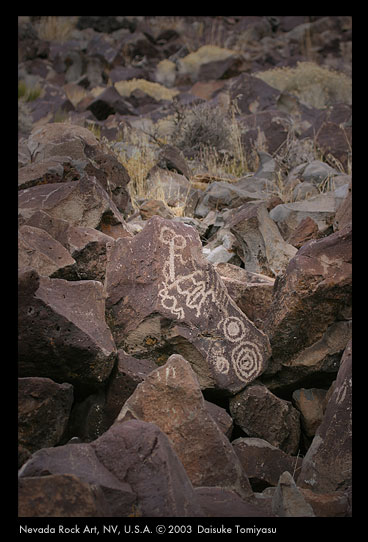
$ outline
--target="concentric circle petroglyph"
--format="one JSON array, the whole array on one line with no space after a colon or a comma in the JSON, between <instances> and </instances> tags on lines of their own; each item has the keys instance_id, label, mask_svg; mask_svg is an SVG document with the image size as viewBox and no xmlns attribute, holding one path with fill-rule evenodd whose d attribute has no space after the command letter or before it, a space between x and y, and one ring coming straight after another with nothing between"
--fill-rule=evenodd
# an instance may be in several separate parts
<instances>
[{"instance_id":1,"label":"concentric circle petroglyph","mask_svg":"<svg viewBox=\"0 0 368 542\"><path fill-rule=\"evenodd\" d=\"M231 342L239 342L245 337L246 331L244 323L238 317L234 316L229 316L224 319L220 322L219 326L222 330L227 340Z\"/></svg>"},{"instance_id":2,"label":"concentric circle petroglyph","mask_svg":"<svg viewBox=\"0 0 368 542\"><path fill-rule=\"evenodd\" d=\"M245 340L232 351L232 362L234 370L239 379L246 382L254 378L258 375L261 364L262 358L260 350L256 344Z\"/></svg>"}]
</instances>

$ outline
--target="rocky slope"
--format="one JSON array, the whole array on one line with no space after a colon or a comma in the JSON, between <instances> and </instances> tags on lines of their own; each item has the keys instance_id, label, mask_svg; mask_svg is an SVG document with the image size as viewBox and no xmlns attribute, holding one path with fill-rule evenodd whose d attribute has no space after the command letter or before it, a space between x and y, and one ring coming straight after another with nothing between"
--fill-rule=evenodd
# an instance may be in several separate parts
<instances>
[{"instance_id":1,"label":"rocky slope","mask_svg":"<svg viewBox=\"0 0 368 542\"><path fill-rule=\"evenodd\" d=\"M281 517L342 517L351 516L351 303L352 269L351 17L79 17L20 17L18 25L19 78L18 233L19 383L18 387L19 467L19 517Z\"/></svg>"}]
</instances>

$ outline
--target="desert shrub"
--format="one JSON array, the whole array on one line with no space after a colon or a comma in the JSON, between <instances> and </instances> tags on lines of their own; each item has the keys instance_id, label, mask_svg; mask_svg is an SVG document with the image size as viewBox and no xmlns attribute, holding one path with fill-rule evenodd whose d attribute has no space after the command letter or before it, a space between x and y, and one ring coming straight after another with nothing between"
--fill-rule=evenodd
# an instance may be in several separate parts
<instances>
[{"instance_id":1,"label":"desert shrub","mask_svg":"<svg viewBox=\"0 0 368 542\"><path fill-rule=\"evenodd\" d=\"M57 41L62 42L70 38L71 32L76 28L76 22L77 18L74 16L70 17L62 16L42 16L37 26L38 38L49 41Z\"/></svg>"},{"instance_id":2,"label":"desert shrub","mask_svg":"<svg viewBox=\"0 0 368 542\"><path fill-rule=\"evenodd\" d=\"M42 89L38 85L31 87L27 86L26 82L22 80L18 82L18 100L21 99L27 102L28 102L32 101L36 99L41 95Z\"/></svg>"},{"instance_id":3,"label":"desert shrub","mask_svg":"<svg viewBox=\"0 0 368 542\"><path fill-rule=\"evenodd\" d=\"M192 107L181 110L177 110L177 115L175 123L175 127L171 135L172 143L182 150L184 154L187 158L194 158L199 156L203 148L213 148L217 150L229 149L231 136L230 124L228 116L220 107L214 107L206 103L202 103Z\"/></svg>"},{"instance_id":4,"label":"desert shrub","mask_svg":"<svg viewBox=\"0 0 368 542\"><path fill-rule=\"evenodd\" d=\"M352 82L351 78L344 74L318 65L313 62L299 62L295 68L285 67L277 68L253 74L271 86L281 91L286 91L297 96L302 103L320 109L335 103L340 102L352 104Z\"/></svg>"}]
</instances>

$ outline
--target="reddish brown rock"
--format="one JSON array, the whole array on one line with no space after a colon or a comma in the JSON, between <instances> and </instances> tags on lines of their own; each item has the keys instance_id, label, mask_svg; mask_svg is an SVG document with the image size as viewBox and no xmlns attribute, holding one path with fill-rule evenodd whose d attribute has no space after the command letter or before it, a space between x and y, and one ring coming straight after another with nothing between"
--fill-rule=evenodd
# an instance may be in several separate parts
<instances>
[{"instance_id":1,"label":"reddish brown rock","mask_svg":"<svg viewBox=\"0 0 368 542\"><path fill-rule=\"evenodd\" d=\"M319 236L319 230L317 225L311 217L307 216L306 218L302 219L296 228L292 233L288 239L288 242L296 248L298 249L302 247L305 243L312 239L317 239Z\"/></svg>"},{"instance_id":2,"label":"reddish brown rock","mask_svg":"<svg viewBox=\"0 0 368 542\"><path fill-rule=\"evenodd\" d=\"M106 395L106 403L104 407L104 425L108 428L115 421L127 399L131 396L138 384L142 382L151 371L157 368L157 365L152 361L145 359L138 359L126 354L121 348L118 352L118 362L109 384Z\"/></svg>"},{"instance_id":3,"label":"reddish brown rock","mask_svg":"<svg viewBox=\"0 0 368 542\"><path fill-rule=\"evenodd\" d=\"M259 78L250 75L246 73L243 73L229 81L229 90L231 99L237 99L237 105L240 111L246 114L253 113L274 107L277 99L279 96L279 91L270 86Z\"/></svg>"},{"instance_id":4,"label":"reddish brown rock","mask_svg":"<svg viewBox=\"0 0 368 542\"><path fill-rule=\"evenodd\" d=\"M264 371L269 355L267 336L253 325L231 299L219 276L211 265L202 255L202 247L198 234L192 227L153 216L147 223L143 230L132 239L122 238L114 242L109 250L105 284L107 295L106 306L109 322L117 345L133 356L156 360L161 363L167 359L172 352L181 353L189 360L197 374L202 388L215 388L231 394L238 391Z\"/></svg>"},{"instance_id":5,"label":"reddish brown rock","mask_svg":"<svg viewBox=\"0 0 368 542\"><path fill-rule=\"evenodd\" d=\"M292 406L291 402L278 398L263 385L253 384L230 399L229 403L230 411L235 423L241 427L249 436L264 439L272 445L279 448L287 454L296 454L299 448L300 430L300 416L298 411Z\"/></svg>"},{"instance_id":6,"label":"reddish brown rock","mask_svg":"<svg viewBox=\"0 0 368 542\"><path fill-rule=\"evenodd\" d=\"M346 490L351 486L352 464L352 347L350 342L344 352L333 393L330 398L321 424L317 430L315 436L303 462L300 474L297 480L298 486L310 489L316 493L328 493L338 490Z\"/></svg>"},{"instance_id":7,"label":"reddish brown rock","mask_svg":"<svg viewBox=\"0 0 368 542\"><path fill-rule=\"evenodd\" d=\"M298 457L292 457L263 439L257 438L248 438L240 437L232 442L232 445L248 477L254 491L260 492L269 486L276 486L281 475L285 470L298 475L302 464L302 459Z\"/></svg>"},{"instance_id":8,"label":"reddish brown rock","mask_svg":"<svg viewBox=\"0 0 368 542\"><path fill-rule=\"evenodd\" d=\"M18 517L106 517L110 516L110 510L105 498L100 487L95 486L82 481L77 476L69 474L57 474L53 475L24 478L20 478L18 484Z\"/></svg>"},{"instance_id":9,"label":"reddish brown rock","mask_svg":"<svg viewBox=\"0 0 368 542\"><path fill-rule=\"evenodd\" d=\"M265 326L270 338L274 363L280 363L278 377L281 381L285 377L285 383L295 382L320 369L324 359L343 350L348 339L349 318L351 310L352 264L352 233L351 226L347 226L343 229L320 240L313 240L305 244L290 262L283 276L276 280L273 301ZM331 374L336 373L339 366L327 361L329 366L323 369Z\"/></svg>"},{"instance_id":10,"label":"reddish brown rock","mask_svg":"<svg viewBox=\"0 0 368 542\"><path fill-rule=\"evenodd\" d=\"M97 181L95 177L84 176L79 181L58 183L34 186L20 191L18 198L18 208L20 215L27 220L35 212L41 209L53 217L66 220L72 225L95 228L114 237L121 236L130 236L129 232L123 217L107 193Z\"/></svg>"},{"instance_id":11,"label":"reddish brown rock","mask_svg":"<svg viewBox=\"0 0 368 542\"><path fill-rule=\"evenodd\" d=\"M75 261L74 270L74 279L85 280L98 280L103 281L105 276L107 243L111 241L111 237L93 228L80 226L73 226L68 221L58 218L53 217L43 211L39 210L34 213L26 222L27 225L42 229L50 235L66 249ZM67 278L67 276L60 274L54 278Z\"/></svg>"},{"instance_id":12,"label":"reddish brown rock","mask_svg":"<svg viewBox=\"0 0 368 542\"><path fill-rule=\"evenodd\" d=\"M324 402L326 395L326 390L314 388L306 389L302 388L294 391L292 397L293 404L301 412L301 426L306 436L313 437L315 433L322 421L324 412Z\"/></svg>"},{"instance_id":13,"label":"reddish brown rock","mask_svg":"<svg viewBox=\"0 0 368 542\"><path fill-rule=\"evenodd\" d=\"M272 302L273 289L275 280L268 276L250 272L235 265L227 263L220 263L215 265L215 269L220 275L227 289L230 296L244 313L259 329L263 329L264 323Z\"/></svg>"},{"instance_id":14,"label":"reddish brown rock","mask_svg":"<svg viewBox=\"0 0 368 542\"><path fill-rule=\"evenodd\" d=\"M216 487L202 487L194 489L198 498L205 517L274 517L269 507L260 502L248 502L242 499L233 491L227 489Z\"/></svg>"},{"instance_id":15,"label":"reddish brown rock","mask_svg":"<svg viewBox=\"0 0 368 542\"><path fill-rule=\"evenodd\" d=\"M53 279L39 276L33 269L20 272L18 305L19 317L18 321L19 339L19 377L37 376L51 378L57 382L68 382L73 384L78 392L87 392L100 387L110 374L116 355L116 348L110 331L105 321L105 300L102 283L95 281L79 281L71 282L60 279Z\"/></svg>"},{"instance_id":16,"label":"reddish brown rock","mask_svg":"<svg viewBox=\"0 0 368 542\"><path fill-rule=\"evenodd\" d=\"M105 120L109 116L118 113L125 115L135 115L136 112L133 106L119 94L115 87L112 86L107 88L92 101L87 108L89 110L93 113L97 120Z\"/></svg>"},{"instance_id":17,"label":"reddish brown rock","mask_svg":"<svg viewBox=\"0 0 368 542\"><path fill-rule=\"evenodd\" d=\"M57 493L55 486L55 478L51 482L37 483L39 477L57 476L64 475L75 476L80 482L95 487L97 491L101 491L109 507L108 515L112 517L128 516L135 510L136 502L136 495L129 483L124 480L121 481L101 463L90 444L70 444L62 446L42 449L34 453L18 472L21 483L25 480L25 487L31 488L33 484L37 487L49 487L55 498ZM64 508L68 505L70 496L64 496L58 504L54 500L49 503L50 508L57 505ZM37 482L28 482L35 477Z\"/></svg>"},{"instance_id":18,"label":"reddish brown rock","mask_svg":"<svg viewBox=\"0 0 368 542\"><path fill-rule=\"evenodd\" d=\"M277 487L272 499L272 509L275 514L280 517L315 517L313 509L309 503L306 500L301 490L297 487L291 474L287 470L281 474Z\"/></svg>"},{"instance_id":19,"label":"reddish brown rock","mask_svg":"<svg viewBox=\"0 0 368 542\"><path fill-rule=\"evenodd\" d=\"M312 508L316 517L349 517L349 503L348 497L344 491L336 491L332 493L318 494L307 488L300 488L305 500Z\"/></svg>"},{"instance_id":20,"label":"reddish brown rock","mask_svg":"<svg viewBox=\"0 0 368 542\"><path fill-rule=\"evenodd\" d=\"M262 203L248 203L240 207L232 216L230 222L230 230L236 237L238 246L237 251L239 256L243 262L245 268L249 271L273 277L284 272L291 259L296 253L296 249L291 245L285 242L280 233L274 221L271 219L267 210L266 204Z\"/></svg>"},{"instance_id":21,"label":"reddish brown rock","mask_svg":"<svg viewBox=\"0 0 368 542\"><path fill-rule=\"evenodd\" d=\"M18 378L18 443L32 453L41 448L57 445L60 441L66 429L73 401L73 389L72 385L65 383L59 384L48 378L31 377L29 378Z\"/></svg>"},{"instance_id":22,"label":"reddish brown rock","mask_svg":"<svg viewBox=\"0 0 368 542\"><path fill-rule=\"evenodd\" d=\"M45 231L39 228L27 225L22 225L18 231L18 265L20 269L29 267L35 269L40 275L47 276L51 276L55 278L68 278L72 280L76 278L76 263L70 254L59 242L54 239Z\"/></svg>"},{"instance_id":23,"label":"reddish brown rock","mask_svg":"<svg viewBox=\"0 0 368 542\"><path fill-rule=\"evenodd\" d=\"M243 471L236 455L228 440L211 417L207 409L196 377L189 364L182 356L172 355L164 366L151 372L137 388L130 398L125 403L118 417L122 421L133 418L151 422L159 426L169 438L188 475L194 486L214 486L232 489L244 498L250 498L252 493L248 480Z\"/></svg>"}]
</instances>

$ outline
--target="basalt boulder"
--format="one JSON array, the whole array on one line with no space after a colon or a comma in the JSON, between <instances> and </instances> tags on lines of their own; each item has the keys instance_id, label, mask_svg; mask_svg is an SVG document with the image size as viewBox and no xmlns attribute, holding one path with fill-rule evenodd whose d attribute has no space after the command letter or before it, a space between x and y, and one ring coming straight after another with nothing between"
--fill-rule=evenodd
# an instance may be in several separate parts
<instances>
[{"instance_id":1,"label":"basalt boulder","mask_svg":"<svg viewBox=\"0 0 368 542\"><path fill-rule=\"evenodd\" d=\"M110 331L105 320L105 301L102 283L95 281L68 281L61 279L52 279L38 275L34 269L20 270L18 288L18 300L19 360L18 369L20 377L47 377L61 383L66 382L73 384L77 394L85 394L97 389L106 381L112 369L116 356L116 348Z\"/></svg>"},{"instance_id":2,"label":"basalt boulder","mask_svg":"<svg viewBox=\"0 0 368 542\"><path fill-rule=\"evenodd\" d=\"M200 239L193 227L177 222L173 222L156 216L149 220L143 230L133 238L121 238L111 243L108 257L105 282L107 319L118 347L136 357L152 359L159 364L165 363L171 353L180 353L191 363L203 389L207 388L216 389L225 394L236 393L265 370L270 351L267 336L250 321L231 299L224 284L212 265L203 257Z\"/></svg>"}]
</instances>

